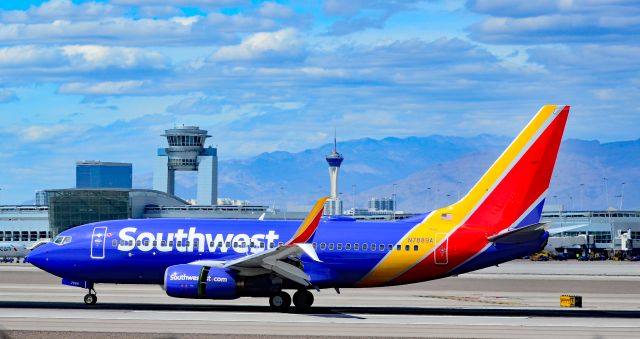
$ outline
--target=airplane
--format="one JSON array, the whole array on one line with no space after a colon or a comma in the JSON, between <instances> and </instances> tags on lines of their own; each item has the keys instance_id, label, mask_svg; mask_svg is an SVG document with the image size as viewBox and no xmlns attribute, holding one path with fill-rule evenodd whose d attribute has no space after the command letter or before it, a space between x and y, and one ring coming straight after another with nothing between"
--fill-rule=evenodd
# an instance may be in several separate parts
<instances>
[{"instance_id":1,"label":"airplane","mask_svg":"<svg viewBox=\"0 0 640 339\"><path fill-rule=\"evenodd\" d=\"M465 196L451 205L407 219L387 222L359 222L347 217L323 217L324 198L319 199L303 222L289 220L157 219L104 221L75 227L62 232L51 242L38 247L29 254L28 261L43 270L62 278L62 284L88 289L83 302L92 305L98 300L94 286L100 283L160 285L170 297L202 299L235 299L241 297L265 297L274 310L287 311L293 301L296 311L307 311L315 301L312 290L350 288L359 288L408 284L453 276L495 265L538 252L545 247L549 236L545 225L539 221L569 112L570 106L545 105L540 110ZM295 290L293 298L285 290Z\"/></svg>"},{"instance_id":2,"label":"airplane","mask_svg":"<svg viewBox=\"0 0 640 339\"><path fill-rule=\"evenodd\" d=\"M25 245L18 243L10 243L0 242L0 258L5 259L5 258L13 260L13 258L17 258L18 262L21 258L25 258L29 252Z\"/></svg>"}]
</instances>

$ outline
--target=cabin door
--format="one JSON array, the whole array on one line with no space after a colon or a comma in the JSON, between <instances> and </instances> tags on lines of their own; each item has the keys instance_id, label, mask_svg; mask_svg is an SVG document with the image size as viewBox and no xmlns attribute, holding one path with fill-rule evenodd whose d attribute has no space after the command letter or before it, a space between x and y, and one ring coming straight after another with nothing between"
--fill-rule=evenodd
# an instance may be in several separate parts
<instances>
[{"instance_id":1,"label":"cabin door","mask_svg":"<svg viewBox=\"0 0 640 339\"><path fill-rule=\"evenodd\" d=\"M91 242L91 259L104 259L105 255L106 236L107 228L104 226L94 227Z\"/></svg>"},{"instance_id":2,"label":"cabin door","mask_svg":"<svg viewBox=\"0 0 640 339\"><path fill-rule=\"evenodd\" d=\"M436 248L434 255L435 264L440 265L448 265L448 240L447 233L436 233L435 241L436 245L440 245Z\"/></svg>"}]
</instances>

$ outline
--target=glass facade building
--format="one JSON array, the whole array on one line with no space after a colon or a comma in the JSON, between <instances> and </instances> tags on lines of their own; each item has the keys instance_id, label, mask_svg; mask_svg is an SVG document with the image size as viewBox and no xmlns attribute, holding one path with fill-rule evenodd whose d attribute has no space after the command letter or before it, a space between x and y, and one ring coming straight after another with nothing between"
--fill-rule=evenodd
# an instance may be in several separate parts
<instances>
[{"instance_id":1,"label":"glass facade building","mask_svg":"<svg viewBox=\"0 0 640 339\"><path fill-rule=\"evenodd\" d=\"M78 161L76 164L76 188L132 188L132 164L128 163L102 162L100 161Z\"/></svg>"},{"instance_id":2,"label":"glass facade building","mask_svg":"<svg viewBox=\"0 0 640 339\"><path fill-rule=\"evenodd\" d=\"M77 189L73 190L48 190L49 214L49 223L53 237L63 231L76 226L94 222L108 220L127 219L130 217L129 190L90 190Z\"/></svg>"},{"instance_id":3,"label":"glass facade building","mask_svg":"<svg viewBox=\"0 0 640 339\"><path fill-rule=\"evenodd\" d=\"M368 204L368 210L371 211L392 211L395 209L394 206L394 200L391 198L384 197L382 198L373 198L369 199Z\"/></svg>"}]
</instances>

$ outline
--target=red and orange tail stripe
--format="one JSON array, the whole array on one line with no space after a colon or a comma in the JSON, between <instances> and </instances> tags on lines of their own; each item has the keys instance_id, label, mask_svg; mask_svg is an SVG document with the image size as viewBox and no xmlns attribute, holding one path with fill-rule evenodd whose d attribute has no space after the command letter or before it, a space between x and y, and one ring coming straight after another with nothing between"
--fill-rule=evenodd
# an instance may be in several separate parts
<instances>
[{"instance_id":1,"label":"red and orange tail stripe","mask_svg":"<svg viewBox=\"0 0 640 339\"><path fill-rule=\"evenodd\" d=\"M484 249L487 243L486 237L497 233L513 225L547 191L569 110L569 106L546 105L542 108L469 192L466 196L459 201L447 207L435 210L405 235L398 243L404 246L420 242L420 251L391 251L362 279L358 282L358 286L370 286L407 283L444 275L448 272ZM459 255L452 255L446 264L438 263L433 251L446 241L450 250L456 248Z\"/></svg>"},{"instance_id":2,"label":"red and orange tail stripe","mask_svg":"<svg viewBox=\"0 0 640 339\"><path fill-rule=\"evenodd\" d=\"M321 197L316 203L299 228L291 239L287 243L287 245L292 245L298 243L305 243L309 241L312 237L316 231L320 221L323 214L325 203L328 199L328 197Z\"/></svg>"}]
</instances>

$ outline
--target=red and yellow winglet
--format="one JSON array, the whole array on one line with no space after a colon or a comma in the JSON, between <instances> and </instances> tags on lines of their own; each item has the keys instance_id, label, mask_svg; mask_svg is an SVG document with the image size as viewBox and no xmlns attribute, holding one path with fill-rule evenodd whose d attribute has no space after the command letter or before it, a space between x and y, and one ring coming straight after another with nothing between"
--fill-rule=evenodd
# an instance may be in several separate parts
<instances>
[{"instance_id":1,"label":"red and yellow winglet","mask_svg":"<svg viewBox=\"0 0 640 339\"><path fill-rule=\"evenodd\" d=\"M325 202L327 201L329 197L321 197L316 203L299 228L294 235L286 244L291 245L299 243L305 243L309 241L315 233L320 221L323 214Z\"/></svg>"}]
</instances>

